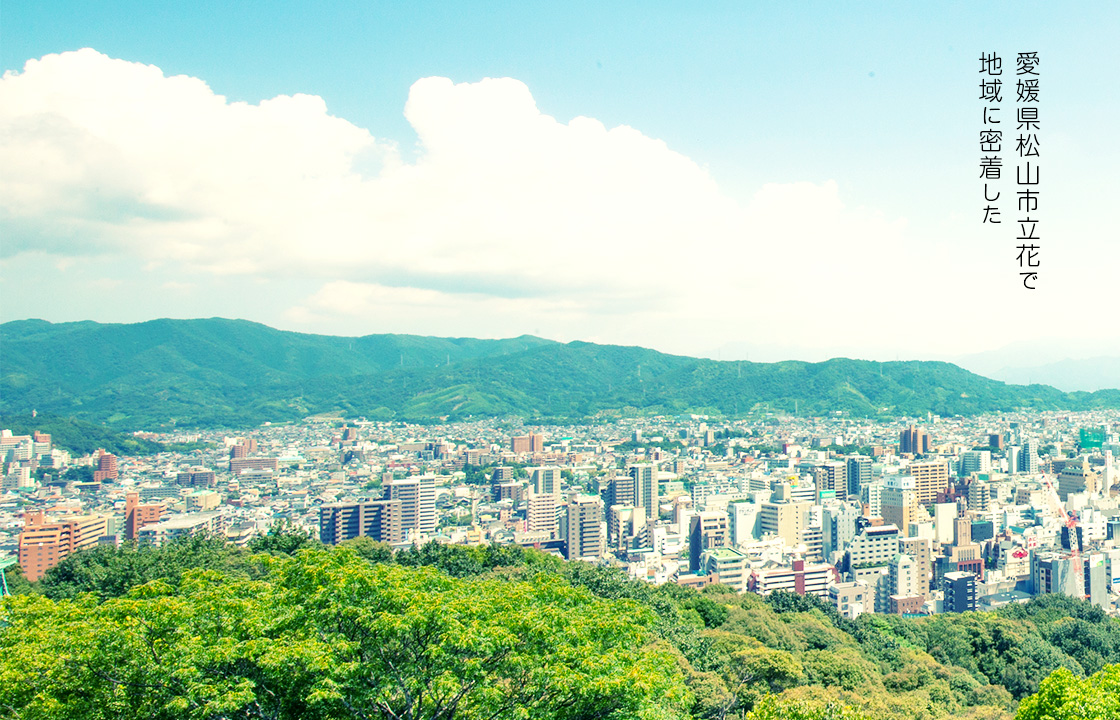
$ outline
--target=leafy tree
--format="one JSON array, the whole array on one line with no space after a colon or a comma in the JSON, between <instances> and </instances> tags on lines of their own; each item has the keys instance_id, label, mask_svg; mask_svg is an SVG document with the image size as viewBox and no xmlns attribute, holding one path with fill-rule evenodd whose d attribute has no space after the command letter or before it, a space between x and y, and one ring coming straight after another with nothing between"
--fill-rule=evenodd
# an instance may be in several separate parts
<instances>
[{"instance_id":1,"label":"leafy tree","mask_svg":"<svg viewBox=\"0 0 1120 720\"><path fill-rule=\"evenodd\" d=\"M543 574L529 582L454 579L431 567L372 566L348 548L301 551L296 557L268 557L269 574L262 580L241 579L213 570L187 571L174 583L158 579L99 605L89 594L70 601L25 595L5 601L5 614L12 626L0 634L0 706L8 716L45 719L194 718L411 718L419 720L514 717L565 720L585 718L679 717L691 702L676 663L665 651L649 644L653 614L630 601L604 601Z\"/></svg>"},{"instance_id":2,"label":"leafy tree","mask_svg":"<svg viewBox=\"0 0 1120 720\"><path fill-rule=\"evenodd\" d=\"M308 533L297 526L289 519L274 521L266 535L255 537L249 543L249 547L253 552L274 553L286 555L292 555L300 549L318 544Z\"/></svg>"},{"instance_id":3,"label":"leafy tree","mask_svg":"<svg viewBox=\"0 0 1120 720\"><path fill-rule=\"evenodd\" d=\"M1042 682L1037 693L1022 700L1015 720L1114 720L1120 716L1120 665L1109 665L1089 678L1078 678L1066 668L1058 669Z\"/></svg>"}]
</instances>

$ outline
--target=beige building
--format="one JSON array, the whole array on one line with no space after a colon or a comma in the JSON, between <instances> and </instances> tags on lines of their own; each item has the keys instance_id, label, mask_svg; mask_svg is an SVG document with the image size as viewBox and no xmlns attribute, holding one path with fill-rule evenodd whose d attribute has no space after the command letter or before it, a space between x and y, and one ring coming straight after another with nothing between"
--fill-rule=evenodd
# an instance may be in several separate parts
<instances>
[{"instance_id":1,"label":"beige building","mask_svg":"<svg viewBox=\"0 0 1120 720\"><path fill-rule=\"evenodd\" d=\"M810 508L812 504L808 502L763 502L761 506L759 517L760 531L763 536L769 534L779 537L790 547L794 547L802 542L802 534L808 524Z\"/></svg>"},{"instance_id":2,"label":"beige building","mask_svg":"<svg viewBox=\"0 0 1120 720\"><path fill-rule=\"evenodd\" d=\"M904 534L912 524L929 518L923 509L919 515L919 504L915 478L908 476L901 476L895 475L887 478L882 492L881 507L881 516L884 523L896 525Z\"/></svg>"},{"instance_id":3,"label":"beige building","mask_svg":"<svg viewBox=\"0 0 1120 720\"><path fill-rule=\"evenodd\" d=\"M601 528L602 518L602 502L598 496L574 494L569 498L567 509L567 531L566 540L568 561L586 557L600 557L603 552L603 540Z\"/></svg>"},{"instance_id":4,"label":"beige building","mask_svg":"<svg viewBox=\"0 0 1120 720\"><path fill-rule=\"evenodd\" d=\"M18 539L18 552L19 564L28 580L34 582L40 579L45 572L76 551L95 546L100 538L107 533L108 517L96 515L69 518L48 524L42 512L31 512L24 517L25 525Z\"/></svg>"},{"instance_id":5,"label":"beige building","mask_svg":"<svg viewBox=\"0 0 1120 720\"><path fill-rule=\"evenodd\" d=\"M949 478L948 465L945 461L934 461L930 462L912 463L908 466L909 473L914 479L919 504L928 505L937 502L938 494L947 490Z\"/></svg>"},{"instance_id":6,"label":"beige building","mask_svg":"<svg viewBox=\"0 0 1120 720\"><path fill-rule=\"evenodd\" d=\"M1086 459L1081 457L1067 463L1058 477L1057 489L1061 502L1066 502L1070 493L1079 493L1083 492L1093 495L1100 491L1100 482L1097 474L1091 470Z\"/></svg>"}]
</instances>

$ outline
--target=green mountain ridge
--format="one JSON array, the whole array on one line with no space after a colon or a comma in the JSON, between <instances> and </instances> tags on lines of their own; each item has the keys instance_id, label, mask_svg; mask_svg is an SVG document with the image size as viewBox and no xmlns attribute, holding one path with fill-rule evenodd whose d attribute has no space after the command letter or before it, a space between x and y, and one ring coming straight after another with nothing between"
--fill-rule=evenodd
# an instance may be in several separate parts
<instances>
[{"instance_id":1,"label":"green mountain ridge","mask_svg":"<svg viewBox=\"0 0 1120 720\"><path fill-rule=\"evenodd\" d=\"M671 355L640 347L555 342L531 336L497 340L390 335L342 337L287 332L245 320L155 320L137 324L62 323L28 320L0 324L3 358L0 411L4 416L28 414L33 410L133 429L178 426L235 426L296 419L312 414L335 411L374 418L420 420L513 414L531 418L583 418L611 410L657 413L703 412L734 416L762 410L816 415L841 410L857 416L983 413L1028 408L1066 410L1120 407L1120 390L1066 393L1044 385L1015 386L975 375L949 363L924 361L878 362L839 358L817 363L719 361Z\"/></svg>"}]
</instances>

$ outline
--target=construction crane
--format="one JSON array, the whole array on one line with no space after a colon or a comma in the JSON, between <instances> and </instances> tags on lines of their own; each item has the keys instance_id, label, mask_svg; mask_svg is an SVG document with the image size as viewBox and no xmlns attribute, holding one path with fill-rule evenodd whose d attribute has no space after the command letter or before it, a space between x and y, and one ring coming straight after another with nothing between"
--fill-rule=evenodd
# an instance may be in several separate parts
<instances>
[{"instance_id":1,"label":"construction crane","mask_svg":"<svg viewBox=\"0 0 1120 720\"><path fill-rule=\"evenodd\" d=\"M1043 482L1048 490L1047 497L1052 509L1057 517L1062 521L1069 537L1070 551L1069 561L1073 564L1073 568L1076 590L1075 598L1086 599L1083 563L1080 556L1081 542L1077 532L1080 522L1075 514L1067 512L1052 482L1043 475Z\"/></svg>"}]
</instances>

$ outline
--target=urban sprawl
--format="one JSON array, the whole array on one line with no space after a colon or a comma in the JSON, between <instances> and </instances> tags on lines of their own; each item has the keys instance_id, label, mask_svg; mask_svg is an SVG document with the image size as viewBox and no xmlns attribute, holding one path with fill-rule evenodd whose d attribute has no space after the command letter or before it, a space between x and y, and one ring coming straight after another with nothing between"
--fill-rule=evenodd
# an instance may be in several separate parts
<instances>
[{"instance_id":1,"label":"urban sprawl","mask_svg":"<svg viewBox=\"0 0 1120 720\"><path fill-rule=\"evenodd\" d=\"M1120 597L1120 505L1116 459L1120 453L1120 412L1028 412L968 418L931 416L884 422L836 416L812 419L773 415L731 422L694 415L634 418L605 417L581 426L529 426L514 418L431 425L319 418L239 432L137 433L148 440L202 444L203 450L121 458L102 451L80 458L54 447L47 434L0 436L4 473L0 510L0 566L18 564L32 582L72 553L104 543L161 544L190 534L218 534L241 546L281 523L333 545L363 536L401 548L423 543L518 544L571 559L618 567L643 581L703 587L714 582L759 595L781 590L818 596L849 618L870 612L914 615L989 609L1049 592L1080 597L1115 615Z\"/></svg>"}]
</instances>

